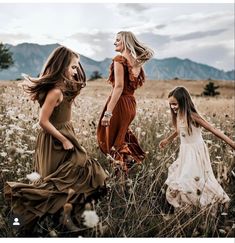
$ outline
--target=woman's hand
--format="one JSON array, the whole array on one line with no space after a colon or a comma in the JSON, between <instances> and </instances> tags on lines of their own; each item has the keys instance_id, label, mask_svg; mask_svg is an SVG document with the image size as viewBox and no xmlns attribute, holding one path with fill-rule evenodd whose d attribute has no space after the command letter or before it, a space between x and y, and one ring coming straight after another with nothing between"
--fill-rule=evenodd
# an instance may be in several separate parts
<instances>
[{"instance_id":1,"label":"woman's hand","mask_svg":"<svg viewBox=\"0 0 235 243\"><path fill-rule=\"evenodd\" d=\"M165 147L169 142L168 139L162 139L164 140L160 141L159 146L161 149Z\"/></svg>"},{"instance_id":2,"label":"woman's hand","mask_svg":"<svg viewBox=\"0 0 235 243\"><path fill-rule=\"evenodd\" d=\"M63 144L63 148L66 150L73 150L74 149L74 145L67 139L61 144Z\"/></svg>"},{"instance_id":3,"label":"woman's hand","mask_svg":"<svg viewBox=\"0 0 235 243\"><path fill-rule=\"evenodd\" d=\"M110 125L110 121L111 117L109 117L103 116L102 120L101 121L101 125L104 126L109 126Z\"/></svg>"}]
</instances>

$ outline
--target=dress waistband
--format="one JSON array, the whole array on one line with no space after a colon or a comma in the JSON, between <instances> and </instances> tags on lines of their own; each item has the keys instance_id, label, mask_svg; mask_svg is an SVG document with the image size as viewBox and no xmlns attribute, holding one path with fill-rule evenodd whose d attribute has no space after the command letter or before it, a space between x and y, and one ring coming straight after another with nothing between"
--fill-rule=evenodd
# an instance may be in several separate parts
<instances>
[{"instance_id":1,"label":"dress waistband","mask_svg":"<svg viewBox=\"0 0 235 243\"><path fill-rule=\"evenodd\" d=\"M125 96L134 97L134 94L121 94L121 96Z\"/></svg>"},{"instance_id":2,"label":"dress waistband","mask_svg":"<svg viewBox=\"0 0 235 243\"><path fill-rule=\"evenodd\" d=\"M53 126L55 126L57 128L62 127L60 126L69 125L73 123L70 121L66 121L64 122L60 122L56 123L58 122L54 123L56 122L51 122Z\"/></svg>"}]
</instances>

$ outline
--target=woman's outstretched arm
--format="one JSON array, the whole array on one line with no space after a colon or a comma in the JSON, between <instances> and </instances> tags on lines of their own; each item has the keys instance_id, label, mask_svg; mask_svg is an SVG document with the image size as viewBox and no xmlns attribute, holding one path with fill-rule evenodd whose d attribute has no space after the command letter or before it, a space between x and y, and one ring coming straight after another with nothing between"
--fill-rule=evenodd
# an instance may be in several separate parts
<instances>
[{"instance_id":1,"label":"woman's outstretched arm","mask_svg":"<svg viewBox=\"0 0 235 243\"><path fill-rule=\"evenodd\" d=\"M224 141L234 149L235 149L235 142L233 141L227 136L218 129L214 127L199 115L197 113L193 113L192 115L192 119L207 130L211 132L216 136Z\"/></svg>"}]
</instances>

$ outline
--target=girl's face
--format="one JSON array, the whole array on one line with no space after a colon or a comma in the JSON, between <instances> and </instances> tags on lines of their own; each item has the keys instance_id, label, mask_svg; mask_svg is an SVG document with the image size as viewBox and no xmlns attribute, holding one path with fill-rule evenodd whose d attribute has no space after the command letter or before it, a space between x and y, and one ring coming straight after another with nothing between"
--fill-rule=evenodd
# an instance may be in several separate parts
<instances>
[{"instance_id":1,"label":"girl's face","mask_svg":"<svg viewBox=\"0 0 235 243\"><path fill-rule=\"evenodd\" d=\"M114 43L115 47L115 51L120 52L122 52L124 48L124 47L121 35L119 34L117 34L116 39Z\"/></svg>"},{"instance_id":2,"label":"girl's face","mask_svg":"<svg viewBox=\"0 0 235 243\"><path fill-rule=\"evenodd\" d=\"M170 107L172 109L174 113L177 113L179 109L179 105L178 102L175 97L171 96L170 98L169 96L169 100L168 98Z\"/></svg>"},{"instance_id":3,"label":"girl's face","mask_svg":"<svg viewBox=\"0 0 235 243\"><path fill-rule=\"evenodd\" d=\"M67 69L66 74L67 78L71 80L74 80L75 78L76 73L77 75L77 71L79 60L79 58L74 56L71 61Z\"/></svg>"}]
</instances>

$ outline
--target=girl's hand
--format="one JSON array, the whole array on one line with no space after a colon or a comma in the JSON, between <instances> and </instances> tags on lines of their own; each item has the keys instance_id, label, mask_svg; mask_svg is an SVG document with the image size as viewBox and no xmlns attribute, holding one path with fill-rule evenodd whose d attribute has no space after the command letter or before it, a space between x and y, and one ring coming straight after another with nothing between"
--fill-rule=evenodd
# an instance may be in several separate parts
<instances>
[{"instance_id":1,"label":"girl's hand","mask_svg":"<svg viewBox=\"0 0 235 243\"><path fill-rule=\"evenodd\" d=\"M63 148L66 150L73 150L74 148L73 144L67 139L61 144L63 144Z\"/></svg>"},{"instance_id":2,"label":"girl's hand","mask_svg":"<svg viewBox=\"0 0 235 243\"><path fill-rule=\"evenodd\" d=\"M101 125L104 126L109 126L110 124L110 117L106 117L104 115L101 121Z\"/></svg>"},{"instance_id":3,"label":"girl's hand","mask_svg":"<svg viewBox=\"0 0 235 243\"><path fill-rule=\"evenodd\" d=\"M162 139L164 140L160 141L159 146L162 150L169 142L167 139Z\"/></svg>"}]
</instances>

